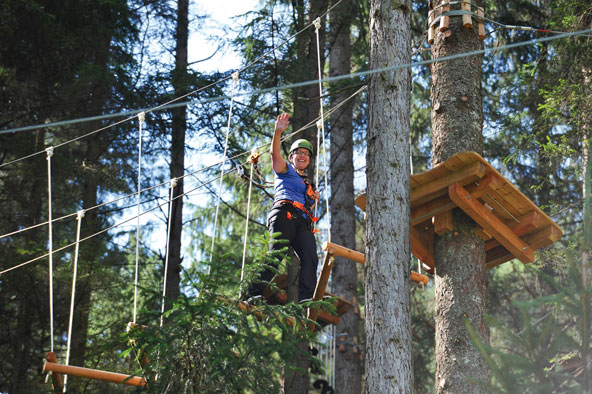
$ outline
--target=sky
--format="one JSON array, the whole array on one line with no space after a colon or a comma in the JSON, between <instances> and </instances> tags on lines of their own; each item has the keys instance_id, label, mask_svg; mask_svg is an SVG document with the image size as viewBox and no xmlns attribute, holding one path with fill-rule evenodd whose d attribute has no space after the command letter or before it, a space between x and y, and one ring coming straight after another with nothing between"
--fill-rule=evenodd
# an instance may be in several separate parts
<instances>
[{"instance_id":1,"label":"sky","mask_svg":"<svg viewBox=\"0 0 592 394\"><path fill-rule=\"evenodd\" d=\"M222 41L220 38L231 38L234 34L227 35L223 30L224 27L234 29L239 27L232 18L257 8L259 0L199 0L195 6L195 11L200 15L207 15L198 28L194 28L189 30L199 30L192 32L189 42L188 57L189 64L208 57L216 53L211 59L194 64L193 68L203 72L222 71L239 68L241 64L239 56L227 47L223 47L216 51Z\"/></svg>"}]
</instances>

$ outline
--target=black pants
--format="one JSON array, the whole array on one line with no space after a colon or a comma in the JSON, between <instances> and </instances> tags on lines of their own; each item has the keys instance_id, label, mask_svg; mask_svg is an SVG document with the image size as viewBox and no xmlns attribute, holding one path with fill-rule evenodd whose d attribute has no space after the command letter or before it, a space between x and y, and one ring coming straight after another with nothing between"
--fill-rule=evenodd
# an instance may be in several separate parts
<instances>
[{"instance_id":1,"label":"black pants","mask_svg":"<svg viewBox=\"0 0 592 394\"><path fill-rule=\"evenodd\" d=\"M317 279L316 272L318 264L318 260L315 237L311 231L309 223L306 219L302 217L302 212L289 205L283 205L273 209L268 216L268 229L270 234L280 232L282 235L275 239L287 240L293 249L300 261L299 284L298 282L299 294L299 300L308 299L313 297ZM266 284L256 283L249 288L249 295L257 295L262 294ZM260 273L259 280L267 282L271 281L274 275L273 270L267 269ZM285 243L270 243L269 248L270 251L279 250L285 247ZM282 256L280 256L278 261L281 261Z\"/></svg>"}]
</instances>

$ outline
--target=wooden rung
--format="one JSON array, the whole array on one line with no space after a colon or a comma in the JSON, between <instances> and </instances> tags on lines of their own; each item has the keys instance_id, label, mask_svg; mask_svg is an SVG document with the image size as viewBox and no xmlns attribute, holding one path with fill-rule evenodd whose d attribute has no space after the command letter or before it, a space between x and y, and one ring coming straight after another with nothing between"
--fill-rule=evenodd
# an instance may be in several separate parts
<instances>
[{"instance_id":1,"label":"wooden rung","mask_svg":"<svg viewBox=\"0 0 592 394\"><path fill-rule=\"evenodd\" d=\"M326 259L328 255L335 255L347 258L358 263L363 264L365 263L365 256L361 253L344 247L330 242L325 242L323 245L323 250L327 251ZM428 278L411 270L411 280L415 282L424 282L424 278L420 278L419 276L415 276L412 274L416 274L426 278ZM316 295L316 289L315 292Z\"/></svg>"},{"instance_id":2,"label":"wooden rung","mask_svg":"<svg viewBox=\"0 0 592 394\"><path fill-rule=\"evenodd\" d=\"M472 17L471 15L463 14L462 17L463 26L466 28L472 28L473 26L472 21ZM471 12L471 0L463 0L461 3L461 10Z\"/></svg>"},{"instance_id":3,"label":"wooden rung","mask_svg":"<svg viewBox=\"0 0 592 394\"><path fill-rule=\"evenodd\" d=\"M483 163L479 162L473 162L460 170L452 172L426 184L413 188L410 193L411 206L421 204L431 200L438 196L446 194L446 189L449 185L457 183L463 186L481 179L485 174L485 167Z\"/></svg>"},{"instance_id":4,"label":"wooden rung","mask_svg":"<svg viewBox=\"0 0 592 394\"><path fill-rule=\"evenodd\" d=\"M425 285L427 285L429 281L429 279L426 275L420 274L414 271L411 271L411 281L418 283L422 283Z\"/></svg>"},{"instance_id":5,"label":"wooden rung","mask_svg":"<svg viewBox=\"0 0 592 394\"><path fill-rule=\"evenodd\" d=\"M134 386L145 386L146 382L144 378L136 376L129 375L93 369L73 366L60 364L55 362L46 361L43 368L43 372L51 372L55 373L81 377L103 381Z\"/></svg>"},{"instance_id":6,"label":"wooden rung","mask_svg":"<svg viewBox=\"0 0 592 394\"><path fill-rule=\"evenodd\" d=\"M479 21L478 24L478 32L480 40L484 41L485 37L485 29L483 21L484 19L484 8L482 7L478 7L477 10L477 17Z\"/></svg>"},{"instance_id":7,"label":"wooden rung","mask_svg":"<svg viewBox=\"0 0 592 394\"><path fill-rule=\"evenodd\" d=\"M428 44L431 45L433 44L435 36L435 25L433 24L435 17L435 13L434 9L429 11L428 20Z\"/></svg>"},{"instance_id":8,"label":"wooden rung","mask_svg":"<svg viewBox=\"0 0 592 394\"><path fill-rule=\"evenodd\" d=\"M510 252L524 263L532 262L534 259L534 251L499 219L478 201L474 201L466 190L458 184L449 185L449 195L451 200L485 230L500 242Z\"/></svg>"},{"instance_id":9,"label":"wooden rung","mask_svg":"<svg viewBox=\"0 0 592 394\"><path fill-rule=\"evenodd\" d=\"M442 32L448 30L449 26L450 17L448 16L441 16L439 30ZM450 5L446 5L441 7L441 13L448 12L450 11ZM448 4L448 1L446 1L446 4Z\"/></svg>"}]
</instances>

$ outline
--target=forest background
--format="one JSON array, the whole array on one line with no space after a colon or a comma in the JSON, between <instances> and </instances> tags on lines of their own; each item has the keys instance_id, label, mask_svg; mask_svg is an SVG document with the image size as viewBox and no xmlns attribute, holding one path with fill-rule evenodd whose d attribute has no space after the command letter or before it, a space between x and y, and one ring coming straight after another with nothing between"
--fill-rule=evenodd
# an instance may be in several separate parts
<instances>
[{"instance_id":1,"label":"forest background","mask_svg":"<svg viewBox=\"0 0 592 394\"><path fill-rule=\"evenodd\" d=\"M203 28L209 18L187 1L168 2L104 0L96 2L10 1L0 3L0 271L0 350L0 392L25 393L47 390L40 367L50 347L64 360L69 321L74 247L53 254L53 304L49 298L48 253L47 147L56 147L52 159L52 216L53 250L73 244L77 231L76 211L86 210L80 229L82 238L93 236L80 244L70 364L116 371L137 371L122 333L131 319L147 326L143 340L158 364L147 367L146 375L159 375L156 392L168 385L178 392L194 389L201 392L276 392L289 385L291 373L312 381L315 375L294 367L294 355L304 355L304 365L318 366L282 319L258 322L218 298L237 299L264 259L269 236L265 233L266 215L271 205L270 190L259 180L252 190L244 273L242 267L249 184L236 168L249 175L248 152L262 146L261 170L265 179L273 179L265 149L271 138L275 116L284 111L294 114L293 131L299 130L319 114L319 85L292 86L316 78L316 44L311 22L321 14L321 65L326 76L339 64L357 75L324 85L324 110L344 102L351 113L336 111L326 122L328 161L323 161L319 186L328 198L321 203L320 237L350 237L350 248L364 251L364 215L353 207L353 198L365 189L366 128L368 124L366 91L369 63L369 6L366 2L262 1L215 39L223 50L236 50L244 64L235 87L232 76L236 68L200 73L188 59L188 37ZM491 343L480 347L494 378L491 382L475 382L502 392L577 392L589 390L590 366L584 362L590 353L590 286L586 271L590 245L589 188L590 89L591 39L590 34L487 52L483 57L484 157L562 227L565 236L551 248L540 252L530 267L514 260L488 272ZM588 1L486 1L486 49L556 34L507 28L511 25L566 32L592 28L592 8ZM414 388L419 393L436 391L434 343L434 288L411 288ZM414 174L431 168L430 115L430 66L417 64L407 69L412 78L410 152ZM364 377L364 271L351 265L347 285L359 305L359 313L351 316L358 334L348 339L321 375L339 375L341 362L353 368L354 388ZM425 37L428 2L412 2L412 61L419 63L431 57ZM78 391L130 391L123 387L72 379ZM294 305L283 308L261 306L281 316L303 316L303 307ZM350 52L334 53L343 24L347 25ZM159 328L165 262L168 266L165 323ZM350 234L343 235L333 221L351 217ZM334 134L349 127L349 142L334 146ZM136 222L139 175L143 214L138 232ZM316 140L316 122L296 136ZM327 10L331 7L347 9L345 23ZM169 205L169 179L181 178L173 192L174 203ZM342 186L339 170L351 173L351 187ZM339 157L349 157L348 170L334 168ZM135 113L150 108L141 129ZM339 289L340 272L336 272L332 287ZM221 166L227 173L218 185ZM138 131L143 132L140 157Z\"/></svg>"}]
</instances>

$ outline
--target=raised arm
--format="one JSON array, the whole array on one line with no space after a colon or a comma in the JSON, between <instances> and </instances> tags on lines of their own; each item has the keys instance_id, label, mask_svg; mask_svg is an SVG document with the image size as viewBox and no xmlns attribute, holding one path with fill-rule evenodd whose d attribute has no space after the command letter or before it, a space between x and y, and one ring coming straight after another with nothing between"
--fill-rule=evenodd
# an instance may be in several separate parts
<instances>
[{"instance_id":1,"label":"raised arm","mask_svg":"<svg viewBox=\"0 0 592 394\"><path fill-rule=\"evenodd\" d=\"M275 125L274 133L271 146L272 165L273 169L276 173L284 173L288 170L286 161L283 157L281 151L281 138L283 131L285 131L289 125L289 121L290 115L286 113L278 115Z\"/></svg>"}]
</instances>

